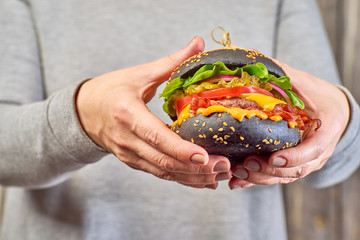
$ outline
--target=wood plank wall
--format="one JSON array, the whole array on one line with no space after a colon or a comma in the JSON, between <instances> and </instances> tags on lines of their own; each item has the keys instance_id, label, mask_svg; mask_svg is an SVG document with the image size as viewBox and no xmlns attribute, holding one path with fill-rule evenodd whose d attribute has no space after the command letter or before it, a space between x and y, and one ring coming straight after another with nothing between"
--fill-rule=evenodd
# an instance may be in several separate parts
<instances>
[{"instance_id":1,"label":"wood plank wall","mask_svg":"<svg viewBox=\"0 0 360 240\"><path fill-rule=\"evenodd\" d=\"M307 187L299 183L294 183L284 187L285 191L285 198L287 210L289 240L359 240L360 238L360 169L349 178L349 179L342 183L330 188L318 190ZM343 83L352 93L360 103L360 0L317 0L335 57Z\"/></svg>"}]
</instances>

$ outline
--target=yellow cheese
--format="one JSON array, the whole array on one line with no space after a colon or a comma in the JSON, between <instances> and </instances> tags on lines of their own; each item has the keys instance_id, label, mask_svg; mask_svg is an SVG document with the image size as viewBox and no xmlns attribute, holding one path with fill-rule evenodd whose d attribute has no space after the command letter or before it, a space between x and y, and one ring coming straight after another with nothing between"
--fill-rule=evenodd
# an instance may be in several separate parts
<instances>
[{"instance_id":1,"label":"yellow cheese","mask_svg":"<svg viewBox=\"0 0 360 240\"><path fill-rule=\"evenodd\" d=\"M232 108L228 108L221 105L213 105L206 108L200 108L196 110L196 115L201 114L208 116L213 113L222 113L226 112L230 114L234 118L241 122L244 117L246 117L249 119L254 116L256 116L262 119L269 119L273 121L278 121L284 119L280 116L273 116L269 118L267 114L261 111L253 110L249 110L243 109L236 107ZM262 94L254 93L250 93L248 94L242 94L241 97L255 102L262 108L266 110L272 111L276 104L286 104L284 101L268 96ZM180 126L187 118L194 116L194 115L190 113L190 104L188 104L180 113L177 120L172 124L172 128L176 126L177 123ZM296 127L296 122L289 122L289 127L292 128Z\"/></svg>"},{"instance_id":2,"label":"yellow cheese","mask_svg":"<svg viewBox=\"0 0 360 240\"><path fill-rule=\"evenodd\" d=\"M263 109L272 111L276 104L285 104L287 103L283 101L272 97L257 93L250 93L246 94L242 94L241 97L255 102Z\"/></svg>"},{"instance_id":3,"label":"yellow cheese","mask_svg":"<svg viewBox=\"0 0 360 240\"><path fill-rule=\"evenodd\" d=\"M269 117L269 119L275 121L279 121L283 119L281 116L271 116L273 117Z\"/></svg>"},{"instance_id":4,"label":"yellow cheese","mask_svg":"<svg viewBox=\"0 0 360 240\"><path fill-rule=\"evenodd\" d=\"M205 116L207 116L211 114L216 112L221 113L226 112L228 113L234 118L241 122L244 116L245 117L250 118L254 116L256 116L262 119L266 119L269 117L266 113L255 110L248 110L235 107L233 108L229 108L219 105L213 105L207 108L199 108L196 112L196 114L202 114Z\"/></svg>"},{"instance_id":5,"label":"yellow cheese","mask_svg":"<svg viewBox=\"0 0 360 240\"><path fill-rule=\"evenodd\" d=\"M183 108L183 109L180 113L177 120L172 124L172 127L175 127L177 122L179 126L180 126L185 119L193 116L194 115L190 113L190 106L192 105L188 104L187 106Z\"/></svg>"}]
</instances>

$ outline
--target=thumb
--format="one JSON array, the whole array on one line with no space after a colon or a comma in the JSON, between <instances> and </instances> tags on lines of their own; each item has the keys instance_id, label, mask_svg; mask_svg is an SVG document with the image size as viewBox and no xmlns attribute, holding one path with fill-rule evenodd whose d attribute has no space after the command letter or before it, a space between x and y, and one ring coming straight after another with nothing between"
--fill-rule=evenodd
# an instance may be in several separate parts
<instances>
[{"instance_id":1,"label":"thumb","mask_svg":"<svg viewBox=\"0 0 360 240\"><path fill-rule=\"evenodd\" d=\"M148 78L149 82L155 82L159 85L168 79L175 68L179 66L183 62L190 57L199 53L203 51L205 46L204 40L200 36L196 36L189 42L187 46L178 51L171 54L165 57L159 59L155 61L144 64L143 67L145 72L149 73Z\"/></svg>"},{"instance_id":2,"label":"thumb","mask_svg":"<svg viewBox=\"0 0 360 240\"><path fill-rule=\"evenodd\" d=\"M203 51L205 45L204 41L201 37L197 36L191 40L187 46L180 50L165 57L159 59L155 61L147 63L140 65L141 69L137 69L136 73L142 74L146 73L146 78L139 76L136 78L140 79L144 79L145 83L140 86L139 87L140 94L145 102L148 102L154 95L157 87L158 87L169 78L171 74L175 69L177 67L187 59L196 54Z\"/></svg>"}]
</instances>

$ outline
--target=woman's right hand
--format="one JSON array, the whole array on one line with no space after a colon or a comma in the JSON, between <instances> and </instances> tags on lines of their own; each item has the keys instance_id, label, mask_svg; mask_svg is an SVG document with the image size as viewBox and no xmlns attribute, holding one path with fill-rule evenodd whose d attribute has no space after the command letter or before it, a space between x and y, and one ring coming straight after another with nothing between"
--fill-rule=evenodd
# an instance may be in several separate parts
<instances>
[{"instance_id":1,"label":"woman's right hand","mask_svg":"<svg viewBox=\"0 0 360 240\"><path fill-rule=\"evenodd\" d=\"M86 82L79 89L76 100L76 105L79 118L83 128L90 138L101 147L112 153L119 159L130 167L150 173L160 178L181 183L185 185L200 188L206 187L215 189L218 181L230 179L231 175L229 160L222 156L208 155L204 149L192 143L182 139L168 128L163 122L150 112L146 105L154 95L158 86L168 79L172 71L186 59L204 50L204 41L199 37L195 37L186 47L168 56L155 61L124 69L118 70L101 75Z\"/></svg>"}]
</instances>

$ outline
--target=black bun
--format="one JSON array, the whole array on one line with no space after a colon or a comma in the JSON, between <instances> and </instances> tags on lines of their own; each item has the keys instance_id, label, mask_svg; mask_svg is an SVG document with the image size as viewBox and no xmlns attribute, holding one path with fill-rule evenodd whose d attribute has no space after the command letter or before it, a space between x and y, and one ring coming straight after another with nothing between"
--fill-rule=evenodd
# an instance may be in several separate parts
<instances>
[{"instance_id":1,"label":"black bun","mask_svg":"<svg viewBox=\"0 0 360 240\"><path fill-rule=\"evenodd\" d=\"M297 145L300 141L300 134L298 128L289 128L287 121L281 120L276 122L271 120L265 120L255 117L248 119L244 117L241 122L235 119L228 113L215 113L206 117L201 114L189 118L179 126L178 123L172 130L179 134L184 139L193 142L203 147L211 154L218 154L227 156L233 162L241 161L247 156L253 154L258 154L267 155L272 152ZM260 62L266 66L270 74L280 77L286 75L282 68L275 63L269 58L255 51L251 51L243 49L219 49L200 53L188 59L175 69L169 80L170 81L178 77L186 78L194 74L202 66L220 61L230 68L235 67L239 67Z\"/></svg>"},{"instance_id":2,"label":"black bun","mask_svg":"<svg viewBox=\"0 0 360 240\"><path fill-rule=\"evenodd\" d=\"M248 155L255 154L267 155L272 152L295 146L300 142L300 134L298 128L289 128L287 121L281 120L276 122L268 119L261 119L257 117L253 117L249 119L245 117L240 122L227 113L214 113L206 117L201 114L188 118L179 126L177 123L173 130L184 139L192 142L205 148L211 154L226 155L232 162L241 161Z\"/></svg>"},{"instance_id":3,"label":"black bun","mask_svg":"<svg viewBox=\"0 0 360 240\"><path fill-rule=\"evenodd\" d=\"M255 64L259 62L263 63L267 68L269 72L277 77L285 76L286 75L282 68L275 63L269 58L264 55L257 52L244 49L236 48L238 49L219 49L206 52L202 52L198 54L191 57L185 61L176 69L174 71L169 80L170 81L178 77L186 78L194 74L197 70L203 66L208 64L212 64L219 61L223 62L228 68L235 67L240 67L251 64Z\"/></svg>"}]
</instances>

